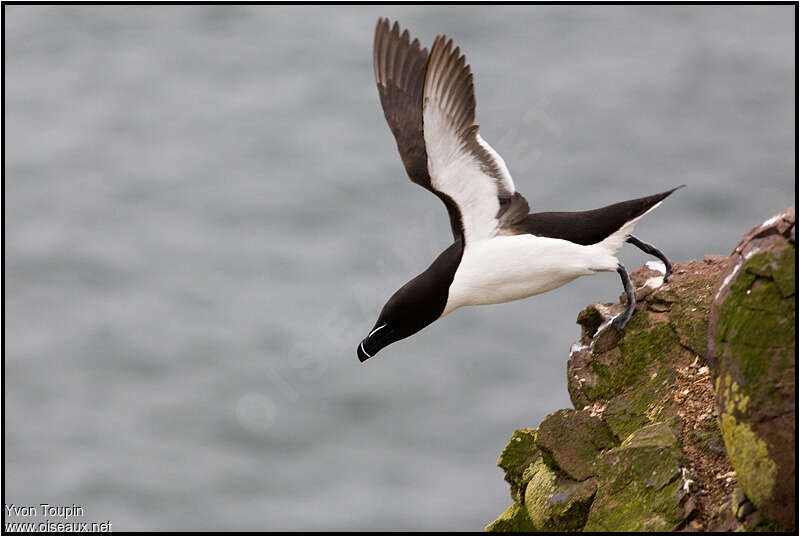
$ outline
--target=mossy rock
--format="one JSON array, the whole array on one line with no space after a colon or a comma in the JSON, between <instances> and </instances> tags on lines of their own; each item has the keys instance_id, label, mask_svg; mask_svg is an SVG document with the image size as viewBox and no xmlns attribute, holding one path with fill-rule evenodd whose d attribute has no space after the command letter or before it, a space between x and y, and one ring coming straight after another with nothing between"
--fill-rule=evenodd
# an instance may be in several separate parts
<instances>
[{"instance_id":1,"label":"mossy rock","mask_svg":"<svg viewBox=\"0 0 800 537\"><path fill-rule=\"evenodd\" d=\"M794 485L796 472L795 431L795 341L796 322L794 277L796 249L791 239L767 229L755 228L737 247L713 304L708 342L711 363L715 365L717 410L725 447L741 487L764 519L758 527L771 527L770 521L787 530L796 530L795 510L796 500Z\"/></svg>"},{"instance_id":2,"label":"mossy rock","mask_svg":"<svg viewBox=\"0 0 800 537\"><path fill-rule=\"evenodd\" d=\"M589 367L597 379L594 385L581 387L584 395L591 402L604 399L611 399L629 390L631 386L636 386L648 382L652 374L652 369L661 367L659 360L664 356L678 355L680 351L679 339L670 325L665 322L653 322L648 315L641 313L633 316L615 347L602 352L595 346Z\"/></svg>"},{"instance_id":3,"label":"mossy rock","mask_svg":"<svg viewBox=\"0 0 800 537\"><path fill-rule=\"evenodd\" d=\"M795 430L795 245L793 212L786 212L746 234L732 256L713 256L677 265L669 283L652 286L650 273L631 274L637 289L637 311L623 332L604 326L622 304L593 304L579 314L582 336L571 348L567 371L569 395L577 410L562 410L548 416L538 428L517 431L497 462L505 470L515 503L486 529L492 531L668 532L683 528L690 512L701 515L686 528L714 531L777 531L794 530ZM696 452L680 444L686 441L716 454L717 462L727 452L748 500L738 502L739 510L703 504L688 494L691 479L708 480L708 466L697 465ZM697 374L703 357L714 375L719 422L700 417L703 423L687 429L685 425L696 416L681 411L689 399L676 383ZM708 404L708 386L703 385L703 403ZM690 476L687 466L699 468L697 477Z\"/></svg>"},{"instance_id":4,"label":"mossy rock","mask_svg":"<svg viewBox=\"0 0 800 537\"><path fill-rule=\"evenodd\" d=\"M674 418L671 406L673 402L672 397L673 382L672 373L665 369L657 368L646 381L642 382L635 386L626 394L615 397L608 402L603 413L603 418L613 433L619 438L623 439L644 426L659 421L670 420Z\"/></svg>"},{"instance_id":5,"label":"mossy rock","mask_svg":"<svg viewBox=\"0 0 800 537\"><path fill-rule=\"evenodd\" d=\"M638 407L630 397L625 395L619 395L612 399L607 403L603 414L603 418L615 436L619 438L625 438L632 433L650 422L646 415L640 411Z\"/></svg>"},{"instance_id":6,"label":"mossy rock","mask_svg":"<svg viewBox=\"0 0 800 537\"><path fill-rule=\"evenodd\" d=\"M637 531L660 532L673 531L683 522L684 516L682 501L685 495L684 471L681 467L681 453L678 441L668 424L664 422L645 427L629 436L620 446L605 453L599 459L597 465L598 490L591 507L584 531L591 532L616 532Z\"/></svg>"},{"instance_id":7,"label":"mossy rock","mask_svg":"<svg viewBox=\"0 0 800 537\"><path fill-rule=\"evenodd\" d=\"M589 411L580 411L569 409L563 409L547 416L540 425L535 436L536 445L540 450L545 461L554 469L559 469L576 481L582 481L594 474L594 460L601 451L615 447L619 442L605 423L598 417L591 415Z\"/></svg>"},{"instance_id":8,"label":"mossy rock","mask_svg":"<svg viewBox=\"0 0 800 537\"><path fill-rule=\"evenodd\" d=\"M484 529L485 532L511 533L528 532L536 531L528 516L526 509L520 505L515 503L510 506L494 521L487 525Z\"/></svg>"},{"instance_id":9,"label":"mossy rock","mask_svg":"<svg viewBox=\"0 0 800 537\"><path fill-rule=\"evenodd\" d=\"M531 469L532 476L526 487L525 496L525 506L528 516L536 531L547 532L574 532L582 529L586 521L591 503L597 488L596 482L592 479L581 482L575 481L552 469L540 460Z\"/></svg>"},{"instance_id":10,"label":"mossy rock","mask_svg":"<svg viewBox=\"0 0 800 537\"><path fill-rule=\"evenodd\" d=\"M505 479L510 485L512 499L521 504L524 500L525 485L530 478L530 473L525 471L530 468L536 460L540 459L541 455L535 444L536 429L518 429L513 434L498 458L497 465L505 471Z\"/></svg>"}]
</instances>

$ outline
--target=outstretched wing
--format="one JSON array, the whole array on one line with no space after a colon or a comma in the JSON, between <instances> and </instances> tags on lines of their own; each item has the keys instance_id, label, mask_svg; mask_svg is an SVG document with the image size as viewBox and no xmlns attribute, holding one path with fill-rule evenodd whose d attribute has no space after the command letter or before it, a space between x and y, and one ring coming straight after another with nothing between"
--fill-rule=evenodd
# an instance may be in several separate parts
<instances>
[{"instance_id":1,"label":"outstretched wing","mask_svg":"<svg viewBox=\"0 0 800 537\"><path fill-rule=\"evenodd\" d=\"M392 26L387 18L380 18L377 23L374 44L374 67L378 90L385 117L396 140L401 159L411 180L440 197L447 208L455 240L461 238L461 218L455 203L445 195L433 188L428 170L428 160L423 133L422 103L426 69L428 61L428 51L421 47L418 39L411 41L407 29L401 33L397 22Z\"/></svg>"},{"instance_id":2,"label":"outstretched wing","mask_svg":"<svg viewBox=\"0 0 800 537\"><path fill-rule=\"evenodd\" d=\"M424 126L423 133L427 155L427 167L432 189L448 197L455 203L461 216L465 244L492 237L506 230L513 233L514 225L529 215L528 201L516 191L512 178L502 158L478 133L478 126L474 125L475 101L471 70L457 46L453 51L453 42L440 35L435 40L428 62L423 93L422 117Z\"/></svg>"}]
</instances>

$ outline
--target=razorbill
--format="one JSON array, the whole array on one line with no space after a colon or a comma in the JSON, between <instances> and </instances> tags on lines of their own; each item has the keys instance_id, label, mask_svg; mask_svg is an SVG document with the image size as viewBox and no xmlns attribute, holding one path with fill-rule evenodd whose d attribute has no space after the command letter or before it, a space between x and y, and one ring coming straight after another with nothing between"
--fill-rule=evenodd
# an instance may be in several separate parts
<instances>
[{"instance_id":1,"label":"razorbill","mask_svg":"<svg viewBox=\"0 0 800 537\"><path fill-rule=\"evenodd\" d=\"M437 36L430 53L387 19L379 18L375 32L373 57L376 80L384 115L395 138L403 164L411 180L439 197L447 209L455 241L434 260L430 267L400 288L385 304L373 328L358 346L357 354L362 363L388 345L409 336L461 306L502 303L548 292L584 275L613 271L620 275L627 297L627 308L610 323L620 331L626 326L635 309L635 293L627 271L615 255L625 241L662 260L668 277L672 265L661 251L631 235L636 222L676 189L587 211L530 213L527 199L517 191L504 160L480 135L474 122L475 102L471 70L459 48L443 35Z\"/></svg>"}]
</instances>

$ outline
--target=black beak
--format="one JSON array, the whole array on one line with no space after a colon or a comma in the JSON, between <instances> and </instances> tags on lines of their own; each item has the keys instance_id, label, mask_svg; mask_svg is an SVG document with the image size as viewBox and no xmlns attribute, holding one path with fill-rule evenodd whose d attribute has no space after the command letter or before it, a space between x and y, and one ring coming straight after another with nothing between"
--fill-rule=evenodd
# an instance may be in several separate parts
<instances>
[{"instance_id":1,"label":"black beak","mask_svg":"<svg viewBox=\"0 0 800 537\"><path fill-rule=\"evenodd\" d=\"M357 356L362 363L376 354L383 348L392 342L392 338L393 330L387 324L383 324L373 329L367 337L362 340L357 349Z\"/></svg>"}]
</instances>

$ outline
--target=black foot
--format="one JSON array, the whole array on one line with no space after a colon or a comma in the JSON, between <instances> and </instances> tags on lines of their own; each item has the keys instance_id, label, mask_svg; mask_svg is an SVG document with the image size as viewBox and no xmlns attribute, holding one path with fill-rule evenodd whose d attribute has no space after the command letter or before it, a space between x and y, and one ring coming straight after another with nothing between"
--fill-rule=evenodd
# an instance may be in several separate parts
<instances>
[{"instance_id":1,"label":"black foot","mask_svg":"<svg viewBox=\"0 0 800 537\"><path fill-rule=\"evenodd\" d=\"M645 253L655 256L663 262L665 266L665 273L664 279L665 283L672 272L672 265L663 252L651 245L640 240L631 234L627 240L627 242L637 247Z\"/></svg>"},{"instance_id":2,"label":"black foot","mask_svg":"<svg viewBox=\"0 0 800 537\"><path fill-rule=\"evenodd\" d=\"M612 325L619 330L623 330L630 320L634 312L636 304L635 290L627 272L624 266L620 263L618 266L617 271L622 281L626 293L627 301L627 305L625 311L615 317L611 322Z\"/></svg>"}]
</instances>

